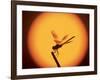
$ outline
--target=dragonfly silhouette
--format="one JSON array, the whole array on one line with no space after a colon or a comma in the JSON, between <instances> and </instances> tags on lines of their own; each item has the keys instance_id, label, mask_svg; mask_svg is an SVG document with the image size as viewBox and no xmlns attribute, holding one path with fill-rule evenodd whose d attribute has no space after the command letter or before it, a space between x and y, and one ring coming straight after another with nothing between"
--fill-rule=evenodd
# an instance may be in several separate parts
<instances>
[{"instance_id":1,"label":"dragonfly silhouette","mask_svg":"<svg viewBox=\"0 0 100 80\"><path fill-rule=\"evenodd\" d=\"M55 46L52 47L53 50L54 50L54 53L56 53L57 52L58 55L59 55L58 49L61 48L64 44L67 44L73 41L71 41L73 38L75 38L75 36L73 36L67 40L66 40L67 39L68 35L65 35L61 40L59 39L58 35L55 33L55 31L51 31L51 33L54 39L54 42L57 44ZM65 40L66 40L66 41ZM65 41L65 42L64 42Z\"/></svg>"}]
</instances>

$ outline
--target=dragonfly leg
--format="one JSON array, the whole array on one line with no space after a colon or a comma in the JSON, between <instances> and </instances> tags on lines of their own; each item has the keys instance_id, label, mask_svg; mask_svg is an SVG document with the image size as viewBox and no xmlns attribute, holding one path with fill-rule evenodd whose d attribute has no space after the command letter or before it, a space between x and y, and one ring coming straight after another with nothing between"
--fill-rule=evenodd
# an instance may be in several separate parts
<instances>
[{"instance_id":1,"label":"dragonfly leg","mask_svg":"<svg viewBox=\"0 0 100 80\"><path fill-rule=\"evenodd\" d=\"M57 58L59 56L59 52L60 51L56 50L57 54Z\"/></svg>"}]
</instances>

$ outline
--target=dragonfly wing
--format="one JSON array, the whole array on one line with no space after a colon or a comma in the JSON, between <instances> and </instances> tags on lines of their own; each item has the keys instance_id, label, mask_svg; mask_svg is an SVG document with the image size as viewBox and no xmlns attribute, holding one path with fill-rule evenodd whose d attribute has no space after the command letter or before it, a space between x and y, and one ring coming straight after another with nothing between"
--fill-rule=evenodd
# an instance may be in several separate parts
<instances>
[{"instance_id":1,"label":"dragonfly wing","mask_svg":"<svg viewBox=\"0 0 100 80\"><path fill-rule=\"evenodd\" d=\"M57 43L55 44L60 44L62 42L59 40L55 40L57 39L53 40Z\"/></svg>"},{"instance_id":2,"label":"dragonfly wing","mask_svg":"<svg viewBox=\"0 0 100 80\"><path fill-rule=\"evenodd\" d=\"M71 40L76 37L74 36L72 36L72 37L68 39L68 40L61 44L62 45L72 42Z\"/></svg>"},{"instance_id":3,"label":"dragonfly wing","mask_svg":"<svg viewBox=\"0 0 100 80\"><path fill-rule=\"evenodd\" d=\"M55 31L51 31L51 33L54 39L58 39L58 37Z\"/></svg>"},{"instance_id":4,"label":"dragonfly wing","mask_svg":"<svg viewBox=\"0 0 100 80\"><path fill-rule=\"evenodd\" d=\"M51 31L52 37L53 35L54 41L57 45L58 44L61 42L58 37L58 36L55 31Z\"/></svg>"},{"instance_id":5,"label":"dragonfly wing","mask_svg":"<svg viewBox=\"0 0 100 80\"><path fill-rule=\"evenodd\" d=\"M66 39L67 39L68 35L65 35L62 39L62 41Z\"/></svg>"}]
</instances>

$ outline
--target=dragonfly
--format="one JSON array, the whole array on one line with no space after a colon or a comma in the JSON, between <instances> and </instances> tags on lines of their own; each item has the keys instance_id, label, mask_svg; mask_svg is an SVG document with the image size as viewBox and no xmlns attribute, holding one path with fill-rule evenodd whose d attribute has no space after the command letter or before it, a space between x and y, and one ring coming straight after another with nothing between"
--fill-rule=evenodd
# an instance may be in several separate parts
<instances>
[{"instance_id":1,"label":"dragonfly","mask_svg":"<svg viewBox=\"0 0 100 80\"><path fill-rule=\"evenodd\" d=\"M64 44L67 44L73 41L71 40L76 37L75 36L72 36L71 38L67 39L68 38L68 35L65 35L61 40L59 38L55 31L51 31L51 33L54 39L54 41L56 43L56 45L52 46L52 49L53 49L54 53L57 53L59 55L59 51L57 50L62 47ZM67 40L66 39L67 39ZM66 40L66 41L65 41Z\"/></svg>"}]
</instances>

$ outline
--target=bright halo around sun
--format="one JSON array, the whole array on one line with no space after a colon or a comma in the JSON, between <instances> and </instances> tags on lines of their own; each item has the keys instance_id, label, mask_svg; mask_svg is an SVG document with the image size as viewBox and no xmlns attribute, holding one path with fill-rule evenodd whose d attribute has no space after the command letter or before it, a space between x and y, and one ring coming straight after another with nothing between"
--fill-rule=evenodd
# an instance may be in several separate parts
<instances>
[{"instance_id":1,"label":"bright halo around sun","mask_svg":"<svg viewBox=\"0 0 100 80\"><path fill-rule=\"evenodd\" d=\"M59 38L62 39L65 35L69 35L68 36L66 40L73 36L75 36L76 37L71 40L73 41L69 43L62 46L59 50L59 55L56 56L61 66L61 67L76 66L80 64L80 63L83 59L86 54L86 52L88 48L88 36L87 31L84 24L81 20L76 14L62 13L51 13L47 12L49 13L41 13L32 23L29 30L28 37L28 41L27 39L28 44L28 48L33 61L40 67L42 68L49 67L57 67L57 65L54 60L51 54L52 50L52 46L56 45L55 41L54 43L54 38L52 36L51 32L52 30L55 31Z\"/></svg>"}]
</instances>

